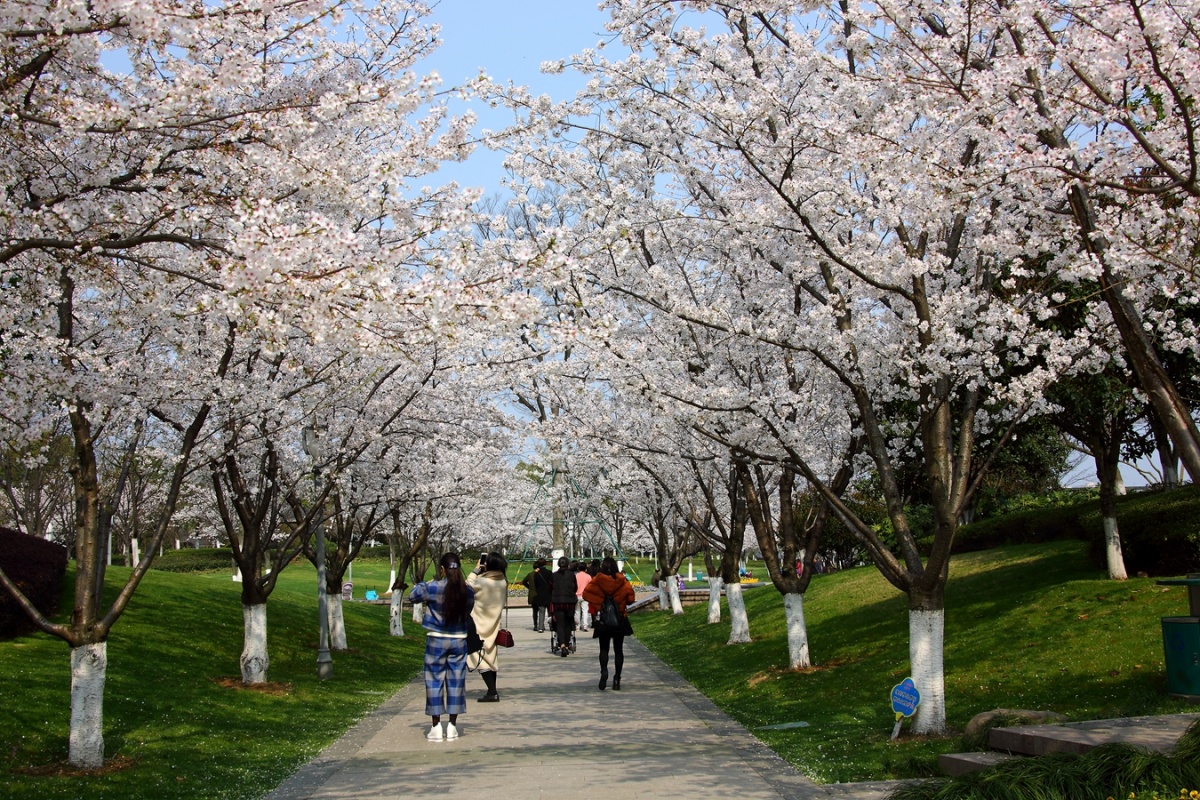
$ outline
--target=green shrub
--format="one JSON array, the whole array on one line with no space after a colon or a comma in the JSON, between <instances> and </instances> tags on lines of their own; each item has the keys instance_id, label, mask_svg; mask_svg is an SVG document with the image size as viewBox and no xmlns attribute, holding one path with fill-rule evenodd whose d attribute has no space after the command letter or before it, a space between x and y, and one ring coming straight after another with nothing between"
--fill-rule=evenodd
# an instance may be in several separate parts
<instances>
[{"instance_id":1,"label":"green shrub","mask_svg":"<svg viewBox=\"0 0 1200 800\"><path fill-rule=\"evenodd\" d=\"M1117 499L1117 517L1127 573L1153 576L1179 575L1200 570L1200 488L1187 486L1167 491L1141 491ZM954 552L973 552L1014 544L1030 544L1066 539L1089 541L1091 561L1099 568L1105 568L1104 532L1098 497L1090 493L1055 494L1058 501L1072 501L1064 505L1037 507L1032 505L1024 510L986 519L960 527L955 542Z\"/></svg>"},{"instance_id":2,"label":"green shrub","mask_svg":"<svg viewBox=\"0 0 1200 800\"><path fill-rule=\"evenodd\" d=\"M153 562L153 569L172 572L193 573L220 571L232 572L233 558L231 547L215 548L167 550Z\"/></svg>"},{"instance_id":3,"label":"green shrub","mask_svg":"<svg viewBox=\"0 0 1200 800\"><path fill-rule=\"evenodd\" d=\"M51 615L57 611L62 593L68 560L66 548L55 543L0 526L0 567L41 613ZM0 587L0 638L9 638L35 629L31 619L6 590Z\"/></svg>"},{"instance_id":4,"label":"green shrub","mask_svg":"<svg viewBox=\"0 0 1200 800\"><path fill-rule=\"evenodd\" d=\"M1119 529L1126 568L1130 574L1144 573L1150 576L1171 576L1200 571L1200 488L1190 485L1170 490L1137 492L1118 499L1117 512ZM1103 564L1103 528L1098 503L1080 518L1089 538L1094 544L1094 551Z\"/></svg>"},{"instance_id":5,"label":"green shrub","mask_svg":"<svg viewBox=\"0 0 1200 800\"><path fill-rule=\"evenodd\" d=\"M955 552L974 552L1006 545L1039 543L1067 539L1089 539L1089 534L1081 520L1089 508L1098 508L1098 501L1086 501L1062 506L1027 509L984 520L960 527L956 537Z\"/></svg>"},{"instance_id":6,"label":"green shrub","mask_svg":"<svg viewBox=\"0 0 1200 800\"><path fill-rule=\"evenodd\" d=\"M390 558L389 546L385 545L363 546L355 560L358 561L388 561Z\"/></svg>"}]
</instances>

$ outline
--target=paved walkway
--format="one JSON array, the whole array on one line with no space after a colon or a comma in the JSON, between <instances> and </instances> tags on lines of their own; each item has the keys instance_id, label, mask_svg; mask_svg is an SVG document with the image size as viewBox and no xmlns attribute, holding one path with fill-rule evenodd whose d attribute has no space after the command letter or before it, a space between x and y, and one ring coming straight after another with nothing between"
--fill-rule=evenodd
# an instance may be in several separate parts
<instances>
[{"instance_id":1,"label":"paved walkway","mask_svg":"<svg viewBox=\"0 0 1200 800\"><path fill-rule=\"evenodd\" d=\"M485 688L477 675L468 674L468 711L459 718L459 740L428 743L423 684L419 676L269 795L266 800L382 800L487 794L491 787L509 787L512 795L570 800L601 796L634 800L727 800L732 793L740 800L882 800L896 784L886 783L818 786L789 765L677 675L634 638L626 638L622 691L598 691L598 644L589 633L580 634L577 653L563 659L549 654L550 633L537 634L512 618L516 647L500 653L499 703L477 703Z\"/></svg>"}]
</instances>

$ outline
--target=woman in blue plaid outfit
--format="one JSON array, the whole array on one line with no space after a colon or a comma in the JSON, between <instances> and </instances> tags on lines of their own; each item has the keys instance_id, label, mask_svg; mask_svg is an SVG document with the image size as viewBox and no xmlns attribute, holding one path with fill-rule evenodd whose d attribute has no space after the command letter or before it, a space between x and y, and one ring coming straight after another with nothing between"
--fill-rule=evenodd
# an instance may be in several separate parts
<instances>
[{"instance_id":1,"label":"woman in blue plaid outfit","mask_svg":"<svg viewBox=\"0 0 1200 800\"><path fill-rule=\"evenodd\" d=\"M466 674L466 642L468 619L474 604L474 592L464 579L458 554L451 552L444 554L439 563L439 579L418 584L410 594L410 601L424 604L422 625L427 631L424 667L426 698L425 713L432 718L432 727L425 738L434 741L458 738L457 717L466 710L465 692ZM442 713L448 715L449 720L444 733L441 724Z\"/></svg>"}]
</instances>

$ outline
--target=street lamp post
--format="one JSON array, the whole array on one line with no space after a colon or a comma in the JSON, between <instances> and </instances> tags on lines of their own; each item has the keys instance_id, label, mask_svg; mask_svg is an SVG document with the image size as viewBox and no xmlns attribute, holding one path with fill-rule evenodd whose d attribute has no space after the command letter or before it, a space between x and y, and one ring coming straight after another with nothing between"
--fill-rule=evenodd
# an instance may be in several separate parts
<instances>
[{"instance_id":1,"label":"street lamp post","mask_svg":"<svg viewBox=\"0 0 1200 800\"><path fill-rule=\"evenodd\" d=\"M325 520L323 511L315 530L318 596L319 638L317 661L317 672L320 680L326 680L332 677L333 666L329 646L328 605L326 581L325 535L324 530ZM320 431L315 427L305 427L302 436L304 450L313 460L314 487L319 497L320 491L320 465L323 453L323 446L320 440Z\"/></svg>"}]
</instances>

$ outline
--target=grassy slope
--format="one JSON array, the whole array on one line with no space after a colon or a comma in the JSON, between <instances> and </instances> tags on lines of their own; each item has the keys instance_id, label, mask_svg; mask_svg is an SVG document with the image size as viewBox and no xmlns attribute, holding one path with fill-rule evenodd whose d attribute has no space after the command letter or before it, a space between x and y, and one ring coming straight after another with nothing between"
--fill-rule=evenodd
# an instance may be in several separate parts
<instances>
[{"instance_id":1,"label":"grassy slope","mask_svg":"<svg viewBox=\"0 0 1200 800\"><path fill-rule=\"evenodd\" d=\"M812 778L827 782L933 775L937 754L963 749L959 735L925 739L904 733L896 743L889 740L894 720L889 701L891 688L909 674L906 600L871 567L817 577L806 596L805 609L815 669L802 672L788 672L782 597L770 586L746 593L753 643L727 647L728 624L706 626L704 605L692 606L679 619L662 614L640 615L635 621L637 636L747 728L803 721L810 727L755 733ZM1077 719L1196 709L1166 696L1159 617L1186 614L1187 596L1181 587L1160 587L1147 578L1111 583L1087 561L1085 543L1068 541L1003 548L954 557L947 593L946 654L948 725L960 731L975 713L997 708L1053 710Z\"/></svg>"},{"instance_id":2,"label":"grassy slope","mask_svg":"<svg viewBox=\"0 0 1200 800\"><path fill-rule=\"evenodd\" d=\"M110 638L105 710L106 756L133 760L128 768L105 775L80 778L21 774L20 770L66 759L69 707L69 649L62 641L40 634L0 643L0 705L11 714L0 730L0 797L79 798L250 798L261 796L407 681L419 670L424 638L418 635L399 639L388 635L388 607L348 603L345 614L351 652L334 654L334 679L324 684L316 679L316 619L315 576L310 566L297 564L281 575L281 584L267 604L271 681L291 684L289 693L277 696L220 687L213 679L237 676L243 632L239 588L227 574L185 575L150 571ZM123 580L129 570L112 568L110 577Z\"/></svg>"}]
</instances>

